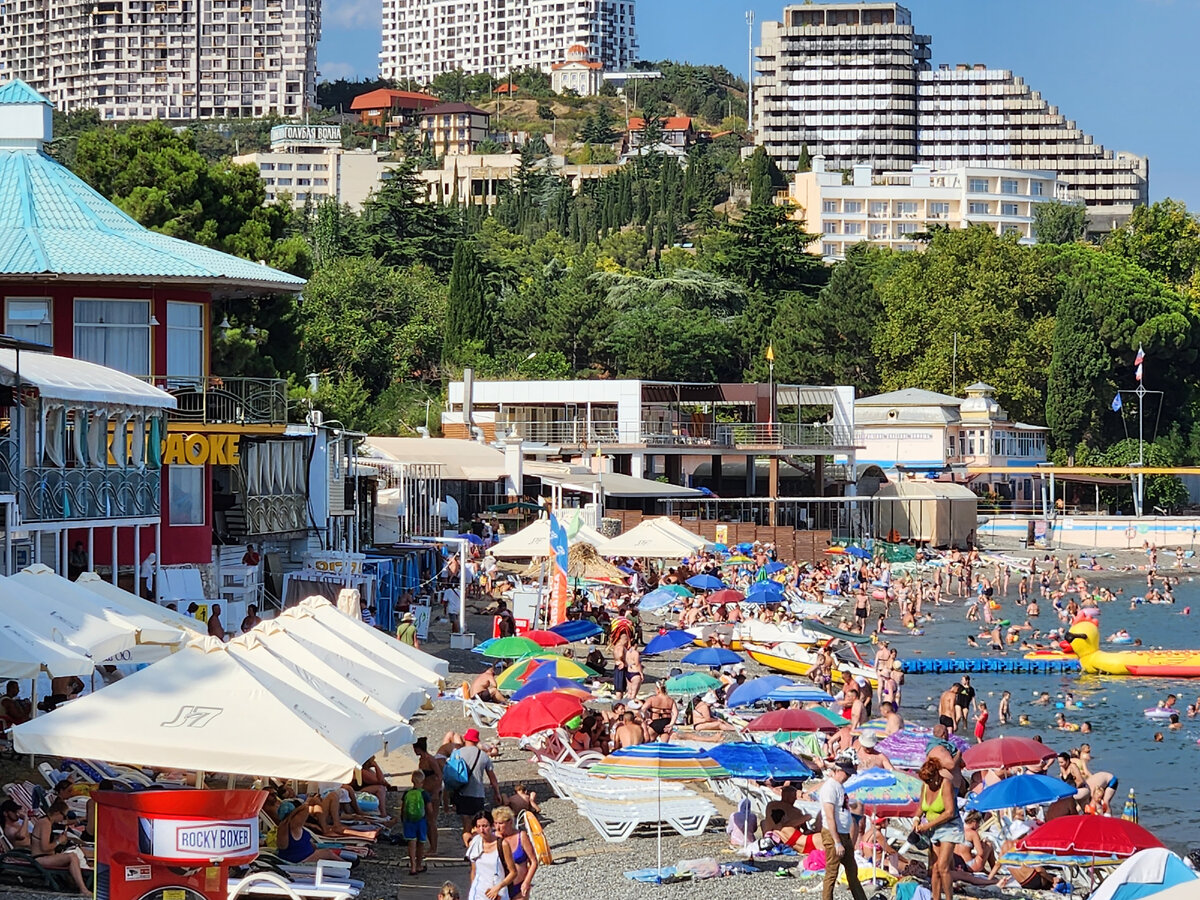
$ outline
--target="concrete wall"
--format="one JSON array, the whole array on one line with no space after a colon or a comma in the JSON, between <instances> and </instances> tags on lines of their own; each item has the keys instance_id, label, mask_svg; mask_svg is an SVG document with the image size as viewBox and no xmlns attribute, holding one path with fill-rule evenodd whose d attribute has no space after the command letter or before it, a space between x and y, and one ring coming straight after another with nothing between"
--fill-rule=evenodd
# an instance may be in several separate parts
<instances>
[{"instance_id":1,"label":"concrete wall","mask_svg":"<svg viewBox=\"0 0 1200 900\"><path fill-rule=\"evenodd\" d=\"M1182 547L1193 549L1200 534L1200 517L1147 517L1137 518L1125 516L1060 516L1049 524L1048 535L1051 546L1109 550L1141 548L1146 541L1164 548ZM997 540L1012 542L1025 540L1030 522L1040 521L1026 516L1006 515L988 516L981 507L980 518L987 520L979 525L977 531L979 541L984 545Z\"/></svg>"}]
</instances>

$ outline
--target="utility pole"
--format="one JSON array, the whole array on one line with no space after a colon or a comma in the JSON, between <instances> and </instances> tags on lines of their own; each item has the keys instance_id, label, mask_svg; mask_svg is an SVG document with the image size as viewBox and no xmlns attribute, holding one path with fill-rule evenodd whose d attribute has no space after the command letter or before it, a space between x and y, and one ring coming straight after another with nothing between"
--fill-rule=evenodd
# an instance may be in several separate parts
<instances>
[{"instance_id":1,"label":"utility pole","mask_svg":"<svg viewBox=\"0 0 1200 900\"><path fill-rule=\"evenodd\" d=\"M754 131L753 101L754 93L753 79L754 75L753 55L754 37L753 33L754 13L751 9L745 13L748 30L748 63L747 94L747 127L749 131Z\"/></svg>"}]
</instances>

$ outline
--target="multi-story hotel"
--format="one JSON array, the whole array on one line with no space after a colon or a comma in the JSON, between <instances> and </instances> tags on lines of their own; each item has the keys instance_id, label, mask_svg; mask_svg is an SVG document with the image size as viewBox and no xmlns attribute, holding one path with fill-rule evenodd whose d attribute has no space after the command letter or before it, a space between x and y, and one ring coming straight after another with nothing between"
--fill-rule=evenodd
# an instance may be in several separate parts
<instances>
[{"instance_id":1,"label":"multi-story hotel","mask_svg":"<svg viewBox=\"0 0 1200 900\"><path fill-rule=\"evenodd\" d=\"M755 83L755 124L758 139L785 172L796 172L803 149L825 156L830 171L867 163L880 170L903 170L922 163L938 169L972 166L1057 172L1089 207L1093 228L1106 230L1148 199L1148 160L1106 149L1011 72L979 65L930 67L931 37L916 32L908 9L894 2L863 3L808 3L785 7L781 21L763 23Z\"/></svg>"},{"instance_id":2,"label":"multi-story hotel","mask_svg":"<svg viewBox=\"0 0 1200 900\"><path fill-rule=\"evenodd\" d=\"M813 172L797 173L785 200L796 207L794 218L803 222L806 232L822 234L822 240L809 246L829 261L841 259L850 245L867 240L899 250L916 250L917 236L936 226L956 229L983 224L1002 235L1016 234L1020 243L1034 244L1033 207L1040 202L1071 199L1066 183L1051 172L961 166L940 171L919 164L906 171L875 173L866 164L854 165L851 182L845 185L841 172L829 172L824 156L813 159Z\"/></svg>"},{"instance_id":3,"label":"multi-story hotel","mask_svg":"<svg viewBox=\"0 0 1200 900\"><path fill-rule=\"evenodd\" d=\"M320 0L51 0L0 0L0 79L21 78L64 111L96 107L104 120L202 118L277 115L297 117L316 101L316 45L320 35Z\"/></svg>"},{"instance_id":4,"label":"multi-story hotel","mask_svg":"<svg viewBox=\"0 0 1200 900\"><path fill-rule=\"evenodd\" d=\"M522 67L535 67L547 72L565 59L572 45L583 45L589 58L614 71L629 67L637 58L634 0L480 0L383 0L383 43L380 58L380 77L397 80L412 79L425 84L438 74L459 69L469 73L487 72L498 77Z\"/></svg>"}]
</instances>

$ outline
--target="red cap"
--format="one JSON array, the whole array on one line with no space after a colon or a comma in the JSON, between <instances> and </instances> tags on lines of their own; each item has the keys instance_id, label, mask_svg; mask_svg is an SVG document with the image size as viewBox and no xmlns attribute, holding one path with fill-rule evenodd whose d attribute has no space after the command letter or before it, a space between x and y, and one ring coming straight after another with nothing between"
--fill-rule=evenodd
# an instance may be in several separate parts
<instances>
[{"instance_id":1,"label":"red cap","mask_svg":"<svg viewBox=\"0 0 1200 900\"><path fill-rule=\"evenodd\" d=\"M480 732L475 728L469 728L463 735L463 740L466 742L478 742L480 738Z\"/></svg>"}]
</instances>

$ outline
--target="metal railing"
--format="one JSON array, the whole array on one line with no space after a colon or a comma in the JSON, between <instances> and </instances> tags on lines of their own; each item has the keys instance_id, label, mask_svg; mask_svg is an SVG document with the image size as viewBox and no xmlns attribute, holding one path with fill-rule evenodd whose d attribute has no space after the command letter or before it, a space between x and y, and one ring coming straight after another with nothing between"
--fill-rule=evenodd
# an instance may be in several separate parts
<instances>
[{"instance_id":1,"label":"metal railing","mask_svg":"<svg viewBox=\"0 0 1200 900\"><path fill-rule=\"evenodd\" d=\"M286 424L288 405L286 380L212 376L198 377L162 376L146 376L145 380L175 396L178 406L167 413L170 420L203 424Z\"/></svg>"},{"instance_id":2,"label":"metal railing","mask_svg":"<svg viewBox=\"0 0 1200 900\"><path fill-rule=\"evenodd\" d=\"M852 429L826 424L768 423L731 423L664 421L649 421L631 425L612 422L587 422L583 420L535 423L496 423L497 434L507 433L529 442L573 446L622 445L740 448L767 447L851 447L854 443Z\"/></svg>"}]
</instances>

